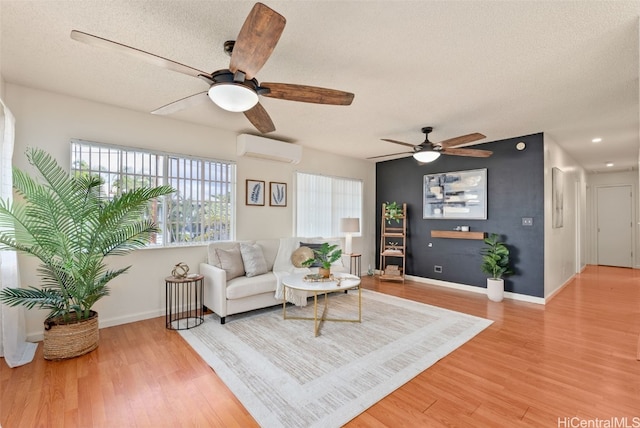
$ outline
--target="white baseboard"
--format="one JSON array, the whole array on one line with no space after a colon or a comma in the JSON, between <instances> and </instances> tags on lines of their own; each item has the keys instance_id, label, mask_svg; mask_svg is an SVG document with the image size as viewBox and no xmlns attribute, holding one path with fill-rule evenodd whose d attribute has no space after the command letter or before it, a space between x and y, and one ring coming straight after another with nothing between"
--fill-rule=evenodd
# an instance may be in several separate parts
<instances>
[{"instance_id":1,"label":"white baseboard","mask_svg":"<svg viewBox=\"0 0 640 428\"><path fill-rule=\"evenodd\" d=\"M486 295L486 288L457 283L409 275L406 275L405 278L415 282L444 287ZM504 297L509 299L544 305L546 299L538 297L509 292L505 292Z\"/></svg>"},{"instance_id":2,"label":"white baseboard","mask_svg":"<svg viewBox=\"0 0 640 428\"><path fill-rule=\"evenodd\" d=\"M120 325L138 321L140 321L165 315L165 308L161 309L138 313L119 317L103 319L99 317L99 329ZM29 333L26 338L28 342L37 342L43 340L43 332L36 333Z\"/></svg>"},{"instance_id":3,"label":"white baseboard","mask_svg":"<svg viewBox=\"0 0 640 428\"><path fill-rule=\"evenodd\" d=\"M557 288L550 293L548 293L550 294L544 298L547 302L551 300L558 293L575 279L576 275L577 274L574 274L562 284Z\"/></svg>"}]
</instances>

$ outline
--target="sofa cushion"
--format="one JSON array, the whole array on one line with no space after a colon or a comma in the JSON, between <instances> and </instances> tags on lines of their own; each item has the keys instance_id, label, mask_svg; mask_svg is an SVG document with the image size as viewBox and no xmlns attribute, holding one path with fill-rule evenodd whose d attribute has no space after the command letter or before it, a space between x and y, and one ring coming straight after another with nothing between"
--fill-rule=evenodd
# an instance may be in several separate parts
<instances>
[{"instance_id":1,"label":"sofa cushion","mask_svg":"<svg viewBox=\"0 0 640 428\"><path fill-rule=\"evenodd\" d=\"M302 263L309 259L314 257L314 253L313 250L305 246L301 246L292 253L291 258L291 263L297 268L304 267Z\"/></svg>"},{"instance_id":2,"label":"sofa cushion","mask_svg":"<svg viewBox=\"0 0 640 428\"><path fill-rule=\"evenodd\" d=\"M240 242L236 241L217 241L213 242L210 242L208 246L208 256L207 263L216 267L221 268L220 261L216 253L216 249L220 248L224 250L236 249L240 250ZM249 241L241 241L244 242L251 242Z\"/></svg>"},{"instance_id":3,"label":"sofa cushion","mask_svg":"<svg viewBox=\"0 0 640 428\"><path fill-rule=\"evenodd\" d=\"M239 299L264 293L274 293L275 291L277 280L275 274L272 272L268 272L264 274L251 277L241 276L227 282L226 297L230 300Z\"/></svg>"},{"instance_id":4,"label":"sofa cushion","mask_svg":"<svg viewBox=\"0 0 640 428\"><path fill-rule=\"evenodd\" d=\"M300 247L306 247L311 249L312 250L316 250L321 248L322 244L322 243L301 242L300 243ZM323 265L319 261L315 261L310 265L307 267L319 267Z\"/></svg>"},{"instance_id":5,"label":"sofa cushion","mask_svg":"<svg viewBox=\"0 0 640 428\"><path fill-rule=\"evenodd\" d=\"M217 257L220 263L220 268L225 270L227 281L246 274L245 273L243 262L240 250L239 248L234 248L227 250L220 248L216 248L215 251Z\"/></svg>"},{"instance_id":6,"label":"sofa cushion","mask_svg":"<svg viewBox=\"0 0 640 428\"><path fill-rule=\"evenodd\" d=\"M262 247L258 244L240 243L240 251L245 271L247 278L266 273L268 270L266 261L263 252Z\"/></svg>"},{"instance_id":7,"label":"sofa cushion","mask_svg":"<svg viewBox=\"0 0 640 428\"><path fill-rule=\"evenodd\" d=\"M254 242L261 246L265 260L267 264L267 270L269 271L273 270L273 266L280 247L280 238L274 238L272 239L257 240Z\"/></svg>"}]
</instances>

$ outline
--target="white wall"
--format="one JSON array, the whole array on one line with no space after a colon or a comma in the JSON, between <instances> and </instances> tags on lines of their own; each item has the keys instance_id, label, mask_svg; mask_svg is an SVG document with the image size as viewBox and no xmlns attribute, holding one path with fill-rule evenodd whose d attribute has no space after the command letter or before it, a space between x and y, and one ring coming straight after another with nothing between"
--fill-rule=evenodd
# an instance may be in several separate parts
<instances>
[{"instance_id":1,"label":"white wall","mask_svg":"<svg viewBox=\"0 0 640 428\"><path fill-rule=\"evenodd\" d=\"M639 176L638 171L624 171L622 172L598 173L591 173L587 175L588 182L587 193L588 211L589 215L588 220L588 230L589 238L587 255L589 264L597 264L597 226L596 222L597 214L597 188L602 186L623 185L628 185L632 186L632 195L633 199L632 204L633 210L632 217L634 220L632 225L633 241L634 249L633 266L640 269L640 256L639 258L640 245L639 228L637 226L640 220L638 206L638 188Z\"/></svg>"},{"instance_id":2,"label":"white wall","mask_svg":"<svg viewBox=\"0 0 640 428\"><path fill-rule=\"evenodd\" d=\"M544 171L545 205L545 254L544 258L545 268L544 276L545 280L544 291L545 298L549 298L571 279L574 274L584 267L586 258L584 250L584 245L586 234L586 174L583 168L573 159L549 136L544 134L544 150L545 162ZM563 228L552 228L552 167L562 169L564 178L564 215Z\"/></svg>"},{"instance_id":3,"label":"white wall","mask_svg":"<svg viewBox=\"0 0 640 428\"><path fill-rule=\"evenodd\" d=\"M363 238L354 238L354 251L363 251L362 267L373 263L375 231L375 164L365 161L304 149L302 162L296 166L270 161L236 157L236 134L224 131L47 92L8 83L5 88L6 101L16 118L16 143L13 163L20 168L29 168L23 153L27 147L40 147L46 150L64 166L69 167L70 139L78 138L99 142L213 158L237 161L237 238L246 239L291 236L293 229L293 173L298 170L362 179L364 183L364 217L362 223ZM150 249L137 251L125 257L114 258L109 262L118 267L132 265L131 271L111 282L111 295L98 302L94 308L99 312L102 327L163 315L165 300L164 280L176 262L186 262L194 271L206 255L205 247L188 247L176 249ZM245 197L244 185L246 177L268 181L286 182L288 186L288 204L286 208L274 207L249 207L244 205ZM37 261L22 255L19 260L22 285L35 285L39 283L36 273ZM27 331L30 338L40 338L46 311L27 310Z\"/></svg>"}]
</instances>

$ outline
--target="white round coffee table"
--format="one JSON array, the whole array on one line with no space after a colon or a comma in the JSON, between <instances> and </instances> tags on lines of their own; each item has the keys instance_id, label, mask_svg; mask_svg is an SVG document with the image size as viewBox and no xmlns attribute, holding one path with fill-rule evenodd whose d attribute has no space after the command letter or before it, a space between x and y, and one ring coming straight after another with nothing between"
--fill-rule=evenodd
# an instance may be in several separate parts
<instances>
[{"instance_id":1,"label":"white round coffee table","mask_svg":"<svg viewBox=\"0 0 640 428\"><path fill-rule=\"evenodd\" d=\"M304 279L308 274L297 273L282 278L284 296L283 305L283 319L313 320L315 337L319 335L320 326L323 321L354 322L361 322L362 314L360 278L354 275L339 273L334 274L334 280L330 281L308 281ZM328 304L328 294L333 292L346 291L357 288L358 292L358 319L327 318ZM288 289L304 291L309 293L313 293L314 307L314 317L297 317L287 316L286 306L287 302L286 296ZM321 316L318 318L318 294L324 294L324 307Z\"/></svg>"}]
</instances>

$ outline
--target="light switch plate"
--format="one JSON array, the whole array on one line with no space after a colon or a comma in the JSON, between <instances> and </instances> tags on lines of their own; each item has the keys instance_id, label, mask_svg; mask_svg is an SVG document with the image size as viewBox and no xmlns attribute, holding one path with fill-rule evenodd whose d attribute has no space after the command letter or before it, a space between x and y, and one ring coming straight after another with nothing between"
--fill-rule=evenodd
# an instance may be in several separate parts
<instances>
[{"instance_id":1,"label":"light switch plate","mask_svg":"<svg viewBox=\"0 0 640 428\"><path fill-rule=\"evenodd\" d=\"M522 217L522 225L525 226L532 226L533 224L533 218Z\"/></svg>"}]
</instances>

